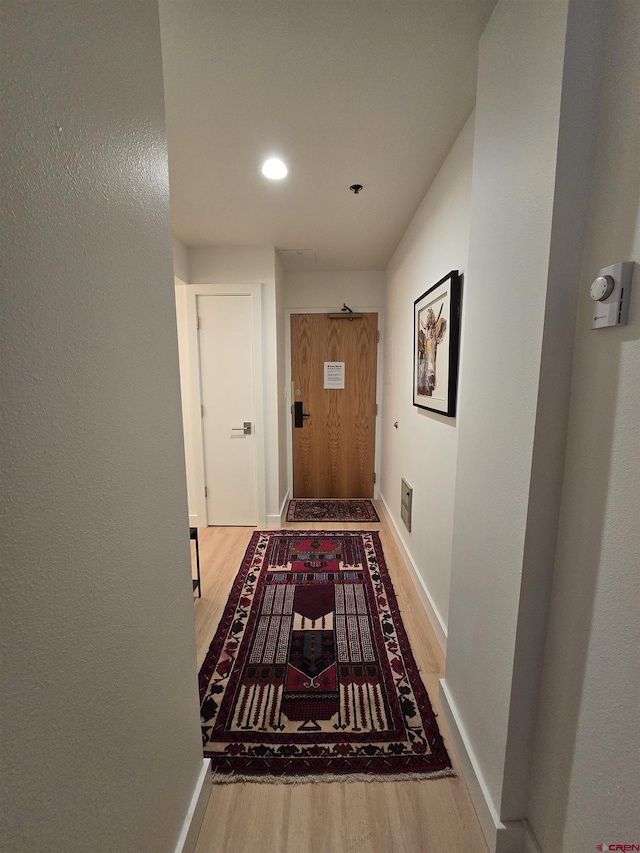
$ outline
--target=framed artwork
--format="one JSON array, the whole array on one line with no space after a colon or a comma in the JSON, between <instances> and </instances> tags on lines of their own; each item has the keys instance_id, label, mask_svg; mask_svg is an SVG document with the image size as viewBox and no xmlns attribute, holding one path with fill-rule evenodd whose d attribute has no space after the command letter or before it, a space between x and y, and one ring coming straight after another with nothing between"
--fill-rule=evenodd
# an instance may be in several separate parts
<instances>
[{"instance_id":1,"label":"framed artwork","mask_svg":"<svg viewBox=\"0 0 640 853\"><path fill-rule=\"evenodd\" d=\"M453 418L456 413L456 404L459 350L461 298L461 277L457 270L452 270L414 302L414 366L413 405Z\"/></svg>"}]
</instances>

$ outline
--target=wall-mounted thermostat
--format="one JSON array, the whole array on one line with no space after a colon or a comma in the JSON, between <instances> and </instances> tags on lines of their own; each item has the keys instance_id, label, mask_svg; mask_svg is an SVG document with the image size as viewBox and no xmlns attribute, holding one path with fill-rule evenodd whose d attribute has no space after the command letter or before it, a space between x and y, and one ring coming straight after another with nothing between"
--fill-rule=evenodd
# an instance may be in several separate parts
<instances>
[{"instance_id":1,"label":"wall-mounted thermostat","mask_svg":"<svg viewBox=\"0 0 640 853\"><path fill-rule=\"evenodd\" d=\"M591 328L595 329L611 326L627 325L629 308L631 287L635 262L622 262L602 269L590 287L590 295L593 301L592 307L593 311Z\"/></svg>"}]
</instances>

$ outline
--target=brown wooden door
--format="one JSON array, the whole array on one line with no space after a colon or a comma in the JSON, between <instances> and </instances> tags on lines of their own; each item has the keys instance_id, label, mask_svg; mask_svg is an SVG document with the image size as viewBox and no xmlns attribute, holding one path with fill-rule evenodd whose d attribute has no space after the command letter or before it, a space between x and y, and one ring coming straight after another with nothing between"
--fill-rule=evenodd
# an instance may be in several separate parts
<instances>
[{"instance_id":1,"label":"brown wooden door","mask_svg":"<svg viewBox=\"0 0 640 853\"><path fill-rule=\"evenodd\" d=\"M330 319L327 314L291 314L293 403L302 403L305 415L302 427L293 426L293 473L295 497L373 497L376 400L377 331L378 315L370 312L359 319ZM324 388L325 362L344 362L344 389Z\"/></svg>"}]
</instances>

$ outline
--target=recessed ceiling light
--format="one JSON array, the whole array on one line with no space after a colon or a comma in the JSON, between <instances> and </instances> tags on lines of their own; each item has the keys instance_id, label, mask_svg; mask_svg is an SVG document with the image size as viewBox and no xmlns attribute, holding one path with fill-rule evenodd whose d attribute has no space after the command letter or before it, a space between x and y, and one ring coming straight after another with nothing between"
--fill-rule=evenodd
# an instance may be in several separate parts
<instances>
[{"instance_id":1,"label":"recessed ceiling light","mask_svg":"<svg viewBox=\"0 0 640 853\"><path fill-rule=\"evenodd\" d=\"M287 175L288 171L287 167L283 161L277 158L270 158L263 163L261 171L264 176L272 180L279 180L283 178Z\"/></svg>"}]
</instances>

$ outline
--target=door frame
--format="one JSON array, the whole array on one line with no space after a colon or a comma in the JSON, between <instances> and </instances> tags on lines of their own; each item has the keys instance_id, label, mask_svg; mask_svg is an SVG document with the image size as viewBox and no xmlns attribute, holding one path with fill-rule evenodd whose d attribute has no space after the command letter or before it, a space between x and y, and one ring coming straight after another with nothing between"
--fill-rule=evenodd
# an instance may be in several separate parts
<instances>
[{"instance_id":1,"label":"door frame","mask_svg":"<svg viewBox=\"0 0 640 853\"><path fill-rule=\"evenodd\" d=\"M291 409L293 404L291 392L292 388L291 329L291 314L327 314L335 311L335 306L319 308L289 308L285 310L285 355L286 377L286 392L287 410L289 414L286 427L287 443L287 471L288 493L293 498L293 431ZM376 366L376 401L378 409L375 420L374 468L376 479L374 486L373 499L379 499L381 448L381 424L383 381L383 372L382 368L384 354L383 350L384 332L384 309L380 307L362 307L353 305L353 311L361 313L374 313L378 315L378 325L379 337Z\"/></svg>"},{"instance_id":2,"label":"door frame","mask_svg":"<svg viewBox=\"0 0 640 853\"><path fill-rule=\"evenodd\" d=\"M265 435L263 393L264 382L262 344L262 283L247 283L243 284L192 284L186 286L186 315L188 336L190 433L193 468L191 472L194 480L195 502L195 515L197 526L206 527L209 523L205 490L204 437L201 413L202 397L197 321L197 297L202 296L247 296L251 298L253 324L253 392L254 396L255 442L257 527L266 527Z\"/></svg>"}]
</instances>

